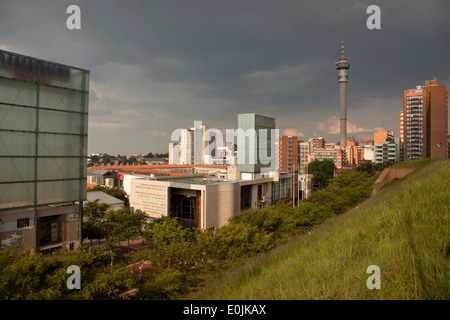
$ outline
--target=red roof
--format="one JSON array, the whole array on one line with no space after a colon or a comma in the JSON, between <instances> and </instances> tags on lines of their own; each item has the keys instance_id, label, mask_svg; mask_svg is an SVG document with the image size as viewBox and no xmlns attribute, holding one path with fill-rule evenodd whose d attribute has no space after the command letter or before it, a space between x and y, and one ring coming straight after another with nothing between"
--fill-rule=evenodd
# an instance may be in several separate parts
<instances>
[{"instance_id":1,"label":"red roof","mask_svg":"<svg viewBox=\"0 0 450 320\"><path fill-rule=\"evenodd\" d=\"M94 187L98 184L93 183L87 183L87 188L89 191L89 189Z\"/></svg>"}]
</instances>

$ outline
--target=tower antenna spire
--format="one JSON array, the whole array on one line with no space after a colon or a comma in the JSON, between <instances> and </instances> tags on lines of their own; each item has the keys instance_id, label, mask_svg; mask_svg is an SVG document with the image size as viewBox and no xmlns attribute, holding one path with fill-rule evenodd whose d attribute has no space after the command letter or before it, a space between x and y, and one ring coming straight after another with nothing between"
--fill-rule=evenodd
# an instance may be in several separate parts
<instances>
[{"instance_id":1,"label":"tower antenna spire","mask_svg":"<svg viewBox=\"0 0 450 320\"><path fill-rule=\"evenodd\" d=\"M346 147L347 143L347 93L348 71L349 67L350 69L350 64L344 56L344 43L342 40L341 45L341 56L338 62L336 62L336 68L338 71L338 80L340 87L340 147Z\"/></svg>"}]
</instances>

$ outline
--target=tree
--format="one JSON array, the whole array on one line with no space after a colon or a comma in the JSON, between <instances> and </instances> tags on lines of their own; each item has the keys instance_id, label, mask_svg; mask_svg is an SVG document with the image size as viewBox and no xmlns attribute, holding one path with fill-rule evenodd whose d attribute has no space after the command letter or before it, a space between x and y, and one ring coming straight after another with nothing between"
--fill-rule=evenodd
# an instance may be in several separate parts
<instances>
[{"instance_id":1,"label":"tree","mask_svg":"<svg viewBox=\"0 0 450 320\"><path fill-rule=\"evenodd\" d=\"M101 239L105 237L104 217L109 207L106 203L99 203L99 199L95 199L97 200L85 202L83 209L83 216L85 220L82 227L82 233L83 239L86 238L90 239L91 243L93 239Z\"/></svg>"},{"instance_id":2,"label":"tree","mask_svg":"<svg viewBox=\"0 0 450 320\"><path fill-rule=\"evenodd\" d=\"M308 173L313 174L314 180L314 190L321 189L329 185L330 181L334 178L334 170L336 170L336 166L332 160L326 159L321 161L316 160L308 164Z\"/></svg>"},{"instance_id":3,"label":"tree","mask_svg":"<svg viewBox=\"0 0 450 320\"><path fill-rule=\"evenodd\" d=\"M374 165L372 161L368 160L363 160L358 166L356 169L358 171L364 172L368 173L372 175L373 174L375 169L374 170Z\"/></svg>"},{"instance_id":4,"label":"tree","mask_svg":"<svg viewBox=\"0 0 450 320\"><path fill-rule=\"evenodd\" d=\"M113 243L119 242L124 240L128 240L128 245L130 239L137 236L141 235L146 219L146 214L140 210L137 210L132 214L129 208L124 208L116 211L112 210L108 211L105 215L105 219L107 224L107 236Z\"/></svg>"},{"instance_id":5,"label":"tree","mask_svg":"<svg viewBox=\"0 0 450 320\"><path fill-rule=\"evenodd\" d=\"M158 246L167 246L171 244L183 242L193 239L196 235L190 230L184 229L178 219L173 217L165 216L153 222L146 225L144 232L144 236L147 240L152 242Z\"/></svg>"}]
</instances>

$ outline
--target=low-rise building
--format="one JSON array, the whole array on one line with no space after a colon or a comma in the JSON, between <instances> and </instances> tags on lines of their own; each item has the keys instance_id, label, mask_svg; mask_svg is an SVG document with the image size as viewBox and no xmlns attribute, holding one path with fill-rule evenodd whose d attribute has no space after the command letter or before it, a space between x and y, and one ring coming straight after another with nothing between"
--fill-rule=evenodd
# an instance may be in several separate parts
<instances>
[{"instance_id":1,"label":"low-rise building","mask_svg":"<svg viewBox=\"0 0 450 320\"><path fill-rule=\"evenodd\" d=\"M87 201L93 201L98 200L100 204L107 204L110 209L112 210L116 210L123 209L124 207L124 201L115 197L112 196L102 191L91 191L87 192ZM84 206L86 203L85 201Z\"/></svg>"},{"instance_id":2,"label":"low-rise building","mask_svg":"<svg viewBox=\"0 0 450 320\"><path fill-rule=\"evenodd\" d=\"M165 216L178 217L185 227L194 227L204 230L211 230L226 225L233 216L244 210L254 208L260 208L271 205L279 201L292 199L291 175L278 175L272 176L266 176L248 180L241 180L221 179L214 177L204 177L197 175L188 175L178 179L167 177L163 179L152 177L135 177L130 180L131 189L129 196L131 210L138 209L144 211L150 219L157 219Z\"/></svg>"},{"instance_id":3,"label":"low-rise building","mask_svg":"<svg viewBox=\"0 0 450 320\"><path fill-rule=\"evenodd\" d=\"M310 162L317 160L321 161L326 159L331 160L333 161L337 168L337 169L341 169L343 164L344 156L344 152L343 150L339 148L340 149L335 148L337 149L315 149L311 151L310 156Z\"/></svg>"},{"instance_id":4,"label":"low-rise building","mask_svg":"<svg viewBox=\"0 0 450 320\"><path fill-rule=\"evenodd\" d=\"M387 138L383 144L376 144L374 150L374 163L380 163L385 164L398 162L400 158L400 138Z\"/></svg>"}]
</instances>

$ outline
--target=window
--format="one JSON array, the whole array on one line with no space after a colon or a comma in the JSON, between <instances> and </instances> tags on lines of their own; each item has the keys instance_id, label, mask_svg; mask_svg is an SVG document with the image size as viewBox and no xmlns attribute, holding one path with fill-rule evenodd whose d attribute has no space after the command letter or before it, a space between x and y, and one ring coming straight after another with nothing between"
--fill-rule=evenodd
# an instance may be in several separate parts
<instances>
[{"instance_id":1,"label":"window","mask_svg":"<svg viewBox=\"0 0 450 320\"><path fill-rule=\"evenodd\" d=\"M58 243L62 241L62 215L56 215L58 216L41 217L39 220L39 243L42 247L42 245L46 245Z\"/></svg>"},{"instance_id":2,"label":"window","mask_svg":"<svg viewBox=\"0 0 450 320\"><path fill-rule=\"evenodd\" d=\"M22 218L24 219L18 219L17 222L17 228L20 228L29 227L29 220L31 219L27 218Z\"/></svg>"}]
</instances>

